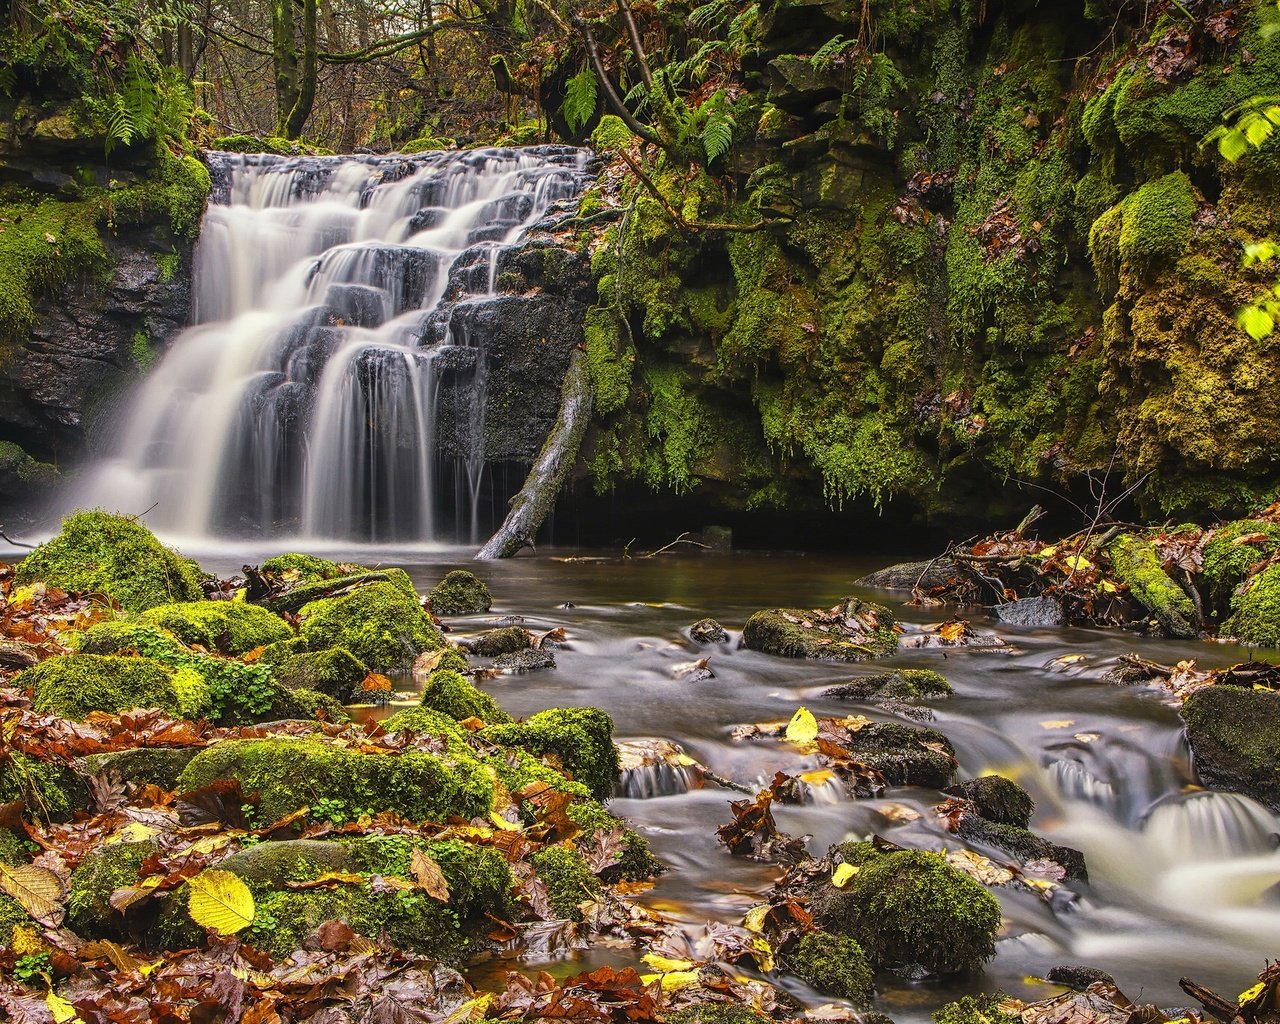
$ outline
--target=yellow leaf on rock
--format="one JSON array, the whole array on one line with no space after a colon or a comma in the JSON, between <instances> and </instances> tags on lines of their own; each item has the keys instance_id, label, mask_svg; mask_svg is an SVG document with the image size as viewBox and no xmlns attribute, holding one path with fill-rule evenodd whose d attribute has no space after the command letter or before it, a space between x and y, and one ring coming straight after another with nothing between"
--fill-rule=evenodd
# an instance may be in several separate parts
<instances>
[{"instance_id":1,"label":"yellow leaf on rock","mask_svg":"<svg viewBox=\"0 0 1280 1024\"><path fill-rule=\"evenodd\" d=\"M441 1020L438 1024L463 1024L483 1018L489 1005L494 998L493 993L484 993L464 1002Z\"/></svg>"},{"instance_id":2,"label":"yellow leaf on rock","mask_svg":"<svg viewBox=\"0 0 1280 1024\"><path fill-rule=\"evenodd\" d=\"M1239 994L1237 1004L1243 1004L1251 1001L1257 998L1263 992L1266 987L1264 983L1259 983Z\"/></svg>"},{"instance_id":3,"label":"yellow leaf on rock","mask_svg":"<svg viewBox=\"0 0 1280 1024\"><path fill-rule=\"evenodd\" d=\"M667 992L676 991L698 983L700 979L699 971L677 971L661 974L661 988Z\"/></svg>"},{"instance_id":4,"label":"yellow leaf on rock","mask_svg":"<svg viewBox=\"0 0 1280 1024\"><path fill-rule=\"evenodd\" d=\"M1047 730L1053 730L1071 727L1075 724L1074 720L1046 720L1039 723L1040 727Z\"/></svg>"},{"instance_id":5,"label":"yellow leaf on rock","mask_svg":"<svg viewBox=\"0 0 1280 1024\"><path fill-rule=\"evenodd\" d=\"M793 743L806 744L814 742L817 738L818 730L817 722L813 714L806 707L800 707L794 714L787 726L785 736L788 741Z\"/></svg>"},{"instance_id":6,"label":"yellow leaf on rock","mask_svg":"<svg viewBox=\"0 0 1280 1024\"><path fill-rule=\"evenodd\" d=\"M437 862L418 847L412 851L410 862L411 872L421 888L429 895L442 902L448 902L450 897L448 884Z\"/></svg>"},{"instance_id":7,"label":"yellow leaf on rock","mask_svg":"<svg viewBox=\"0 0 1280 1024\"><path fill-rule=\"evenodd\" d=\"M248 887L238 876L227 870L209 869L190 879L188 908L191 918L199 925L225 935L234 934L251 925L255 910L254 899Z\"/></svg>"},{"instance_id":8,"label":"yellow leaf on rock","mask_svg":"<svg viewBox=\"0 0 1280 1024\"><path fill-rule=\"evenodd\" d=\"M519 827L506 819L495 811L490 811L489 819L499 828L504 831L520 831Z\"/></svg>"},{"instance_id":9,"label":"yellow leaf on rock","mask_svg":"<svg viewBox=\"0 0 1280 1024\"><path fill-rule=\"evenodd\" d=\"M770 909L769 904L760 904L751 908L744 917L743 925L748 931L759 934L763 931L765 922Z\"/></svg>"},{"instance_id":10,"label":"yellow leaf on rock","mask_svg":"<svg viewBox=\"0 0 1280 1024\"><path fill-rule=\"evenodd\" d=\"M62 882L52 871L32 865L10 865L0 864L0 891L14 899L36 921L49 927L56 927L61 924L65 911L62 904L65 894Z\"/></svg>"},{"instance_id":11,"label":"yellow leaf on rock","mask_svg":"<svg viewBox=\"0 0 1280 1024\"><path fill-rule=\"evenodd\" d=\"M132 821L107 837L103 842L104 845L126 842L140 842L148 840L159 834L160 828L138 821Z\"/></svg>"},{"instance_id":12,"label":"yellow leaf on rock","mask_svg":"<svg viewBox=\"0 0 1280 1024\"><path fill-rule=\"evenodd\" d=\"M686 971L694 966L692 961L667 958L654 953L646 953L641 958L644 963L658 972L665 973L676 971Z\"/></svg>"},{"instance_id":13,"label":"yellow leaf on rock","mask_svg":"<svg viewBox=\"0 0 1280 1024\"><path fill-rule=\"evenodd\" d=\"M753 957L759 969L766 972L773 970L774 966L774 959L772 947L763 937L755 936L752 940Z\"/></svg>"},{"instance_id":14,"label":"yellow leaf on rock","mask_svg":"<svg viewBox=\"0 0 1280 1024\"><path fill-rule=\"evenodd\" d=\"M859 867L846 863L842 863L836 866L832 874L832 884L838 888L844 888L860 871Z\"/></svg>"}]
</instances>

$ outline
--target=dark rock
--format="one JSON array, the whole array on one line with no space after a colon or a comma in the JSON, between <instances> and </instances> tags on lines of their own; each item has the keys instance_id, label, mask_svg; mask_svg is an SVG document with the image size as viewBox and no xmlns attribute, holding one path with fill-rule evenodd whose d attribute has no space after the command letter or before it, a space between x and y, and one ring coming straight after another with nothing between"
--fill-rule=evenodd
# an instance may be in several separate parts
<instances>
[{"instance_id":1,"label":"dark rock","mask_svg":"<svg viewBox=\"0 0 1280 1024\"><path fill-rule=\"evenodd\" d=\"M516 652L505 654L496 659L495 666L502 671L509 674L517 674L555 667L556 663L552 652L544 649L527 649Z\"/></svg>"},{"instance_id":2,"label":"dark rock","mask_svg":"<svg viewBox=\"0 0 1280 1024\"><path fill-rule=\"evenodd\" d=\"M493 658L527 649L531 646L531 638L525 630L518 626L509 626L485 632L468 643L470 652L481 657L489 657Z\"/></svg>"},{"instance_id":3,"label":"dark rock","mask_svg":"<svg viewBox=\"0 0 1280 1024\"><path fill-rule=\"evenodd\" d=\"M929 669L902 669L865 676L823 691L823 696L839 699L864 701L873 699L912 700L928 697L948 697L953 692L949 683L941 674Z\"/></svg>"},{"instance_id":4,"label":"dark rock","mask_svg":"<svg viewBox=\"0 0 1280 1024\"><path fill-rule=\"evenodd\" d=\"M853 586L880 589L910 591L918 586L922 589L945 585L950 578L956 576L959 570L951 559L942 557L931 560L898 563L864 576L854 581Z\"/></svg>"},{"instance_id":5,"label":"dark rock","mask_svg":"<svg viewBox=\"0 0 1280 1024\"><path fill-rule=\"evenodd\" d=\"M704 618L693 624L689 630L691 638L699 644L711 644L728 642L729 638L728 633L720 623L710 618Z\"/></svg>"},{"instance_id":6,"label":"dark rock","mask_svg":"<svg viewBox=\"0 0 1280 1024\"><path fill-rule=\"evenodd\" d=\"M883 606L848 597L828 611L784 608L769 609L753 614L745 625L742 636L743 647L765 653L789 657L836 661L857 661L893 653L899 645L893 615Z\"/></svg>"},{"instance_id":7,"label":"dark rock","mask_svg":"<svg viewBox=\"0 0 1280 1024\"><path fill-rule=\"evenodd\" d=\"M1280 694L1231 686L1208 686L1196 691L1186 701L1181 712L1199 778L1208 787L1239 792L1258 800L1274 811L1280 811L1280 773L1275 769L1280 760Z\"/></svg>"},{"instance_id":8,"label":"dark rock","mask_svg":"<svg viewBox=\"0 0 1280 1024\"><path fill-rule=\"evenodd\" d=\"M991 822L1025 829L1029 826L1030 818L1035 808L1034 802L1022 787L1010 780L996 775L987 775L966 780L947 790L949 794L959 796L970 801L979 815Z\"/></svg>"},{"instance_id":9,"label":"dark rock","mask_svg":"<svg viewBox=\"0 0 1280 1024\"><path fill-rule=\"evenodd\" d=\"M1064 625L1066 620L1062 606L1055 598L1041 596L1023 599L994 606L993 613L999 621L1007 624L1028 627L1054 627Z\"/></svg>"},{"instance_id":10,"label":"dark rock","mask_svg":"<svg viewBox=\"0 0 1280 1024\"><path fill-rule=\"evenodd\" d=\"M956 832L960 837L968 842L1000 850L1024 861L1048 859L1065 868L1067 878L1087 881L1088 876L1083 854L1074 848L1056 845L1024 828L992 822L974 813L966 813L960 817Z\"/></svg>"},{"instance_id":11,"label":"dark rock","mask_svg":"<svg viewBox=\"0 0 1280 1024\"><path fill-rule=\"evenodd\" d=\"M187 764L198 751L197 747L171 748L137 747L124 750L91 755L84 759L85 769L92 774L113 774L122 781L143 784L153 784L165 790L172 790L177 784L178 777Z\"/></svg>"},{"instance_id":12,"label":"dark rock","mask_svg":"<svg viewBox=\"0 0 1280 1024\"><path fill-rule=\"evenodd\" d=\"M1099 969L1086 966L1074 966L1063 965L1052 968L1046 975L1046 980L1053 983L1067 986L1078 991L1084 991L1092 984L1099 982L1111 985L1115 984L1114 978L1109 974Z\"/></svg>"},{"instance_id":13,"label":"dark rock","mask_svg":"<svg viewBox=\"0 0 1280 1024\"><path fill-rule=\"evenodd\" d=\"M878 723L853 731L847 746L857 759L881 772L889 784L919 786L941 789L950 783L955 769L954 750L944 735L936 730L892 723Z\"/></svg>"}]
</instances>

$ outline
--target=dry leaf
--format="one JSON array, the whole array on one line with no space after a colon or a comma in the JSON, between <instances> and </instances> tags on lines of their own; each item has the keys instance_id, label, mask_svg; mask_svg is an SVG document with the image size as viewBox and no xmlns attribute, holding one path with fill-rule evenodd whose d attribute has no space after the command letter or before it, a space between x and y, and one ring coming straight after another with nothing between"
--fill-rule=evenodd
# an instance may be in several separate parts
<instances>
[{"instance_id":1,"label":"dry leaf","mask_svg":"<svg viewBox=\"0 0 1280 1024\"><path fill-rule=\"evenodd\" d=\"M450 894L447 882L438 864L420 848L415 848L412 852L410 862L411 871L419 886L429 895L442 902L449 902Z\"/></svg>"},{"instance_id":2,"label":"dry leaf","mask_svg":"<svg viewBox=\"0 0 1280 1024\"><path fill-rule=\"evenodd\" d=\"M248 887L238 876L227 870L209 869L190 879L188 907L191 918L200 925L224 935L233 935L252 924L255 910L253 897Z\"/></svg>"},{"instance_id":3,"label":"dry leaf","mask_svg":"<svg viewBox=\"0 0 1280 1024\"><path fill-rule=\"evenodd\" d=\"M20 865L12 866L0 864L0 890L18 902L33 919L48 927L59 927L65 915L65 908L61 905L66 894L61 881L52 871L31 865Z\"/></svg>"}]
</instances>

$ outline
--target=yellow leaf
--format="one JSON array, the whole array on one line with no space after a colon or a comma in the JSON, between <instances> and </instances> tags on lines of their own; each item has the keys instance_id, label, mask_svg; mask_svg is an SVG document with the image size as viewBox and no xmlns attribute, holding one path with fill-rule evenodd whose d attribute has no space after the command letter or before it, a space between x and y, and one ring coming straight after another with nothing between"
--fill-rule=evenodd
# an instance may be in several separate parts
<instances>
[{"instance_id":1,"label":"yellow leaf","mask_svg":"<svg viewBox=\"0 0 1280 1024\"><path fill-rule=\"evenodd\" d=\"M51 947L35 930L26 926L19 925L13 927L9 945L15 955L22 956L50 951Z\"/></svg>"},{"instance_id":2,"label":"yellow leaf","mask_svg":"<svg viewBox=\"0 0 1280 1024\"><path fill-rule=\"evenodd\" d=\"M1114 593L1119 591L1120 587L1114 582L1108 579L1103 579L1099 584L1100 589L1108 593Z\"/></svg>"},{"instance_id":3,"label":"yellow leaf","mask_svg":"<svg viewBox=\"0 0 1280 1024\"><path fill-rule=\"evenodd\" d=\"M785 735L787 740L792 743L805 744L814 742L817 738L818 730L817 722L813 714L807 708L801 707L794 714L787 726Z\"/></svg>"},{"instance_id":4,"label":"yellow leaf","mask_svg":"<svg viewBox=\"0 0 1280 1024\"><path fill-rule=\"evenodd\" d=\"M835 778L834 772L827 769L820 769L802 773L799 778L809 786L818 787L825 785L830 782Z\"/></svg>"},{"instance_id":5,"label":"yellow leaf","mask_svg":"<svg viewBox=\"0 0 1280 1024\"><path fill-rule=\"evenodd\" d=\"M844 888L852 878L854 878L860 871L859 867L846 863L842 863L836 866L832 874L832 884L838 888Z\"/></svg>"},{"instance_id":6,"label":"yellow leaf","mask_svg":"<svg viewBox=\"0 0 1280 1024\"><path fill-rule=\"evenodd\" d=\"M1252 1001L1262 994L1266 987L1264 983L1260 982L1241 993L1238 997L1237 1004L1243 1004Z\"/></svg>"},{"instance_id":7,"label":"yellow leaf","mask_svg":"<svg viewBox=\"0 0 1280 1024\"><path fill-rule=\"evenodd\" d=\"M65 893L60 879L52 871L31 865L10 865L0 864L0 890L17 901L30 916L38 922L49 927L58 927L61 923L65 913L62 903Z\"/></svg>"},{"instance_id":8,"label":"yellow leaf","mask_svg":"<svg viewBox=\"0 0 1280 1024\"><path fill-rule=\"evenodd\" d=\"M938 628L938 633L942 640L946 642L954 642L962 638L965 634L967 622L958 620L953 620L942 623Z\"/></svg>"},{"instance_id":9,"label":"yellow leaf","mask_svg":"<svg viewBox=\"0 0 1280 1024\"><path fill-rule=\"evenodd\" d=\"M418 847L412 850L410 862L411 872L421 888L429 895L442 902L448 902L450 897L448 884L437 862Z\"/></svg>"},{"instance_id":10,"label":"yellow leaf","mask_svg":"<svg viewBox=\"0 0 1280 1024\"><path fill-rule=\"evenodd\" d=\"M191 844L184 852L188 854L210 854L216 852L229 845L240 837L246 834L243 830L233 830L214 835L202 837Z\"/></svg>"},{"instance_id":11,"label":"yellow leaf","mask_svg":"<svg viewBox=\"0 0 1280 1024\"><path fill-rule=\"evenodd\" d=\"M753 955L759 969L766 972L773 970L774 966L773 952L770 945L763 937L755 936L752 940Z\"/></svg>"},{"instance_id":12,"label":"yellow leaf","mask_svg":"<svg viewBox=\"0 0 1280 1024\"><path fill-rule=\"evenodd\" d=\"M138 821L133 821L107 837L104 841L104 845L125 842L140 842L145 841L159 834L161 830L154 826Z\"/></svg>"},{"instance_id":13,"label":"yellow leaf","mask_svg":"<svg viewBox=\"0 0 1280 1024\"><path fill-rule=\"evenodd\" d=\"M763 931L766 919L771 908L768 904L760 904L751 908L744 917L743 925L747 930L757 934Z\"/></svg>"},{"instance_id":14,"label":"yellow leaf","mask_svg":"<svg viewBox=\"0 0 1280 1024\"><path fill-rule=\"evenodd\" d=\"M46 1005L56 1024L65 1024L79 1019L74 1007L70 1002L57 995L51 989L46 996Z\"/></svg>"},{"instance_id":15,"label":"yellow leaf","mask_svg":"<svg viewBox=\"0 0 1280 1024\"><path fill-rule=\"evenodd\" d=\"M661 986L664 991L675 991L699 983L699 971L675 971L663 974L661 978Z\"/></svg>"},{"instance_id":16,"label":"yellow leaf","mask_svg":"<svg viewBox=\"0 0 1280 1024\"><path fill-rule=\"evenodd\" d=\"M466 1001L441 1020L439 1024L463 1024L483 1018L488 1007L494 998L493 993L484 993Z\"/></svg>"},{"instance_id":17,"label":"yellow leaf","mask_svg":"<svg viewBox=\"0 0 1280 1024\"><path fill-rule=\"evenodd\" d=\"M109 960L118 970L125 972L133 972L138 971L142 965L130 954L115 942L108 940L96 940L88 943L78 951L78 956L82 959L92 959L101 958Z\"/></svg>"},{"instance_id":18,"label":"yellow leaf","mask_svg":"<svg viewBox=\"0 0 1280 1024\"><path fill-rule=\"evenodd\" d=\"M693 961L667 958L654 953L647 953L641 958L644 963L655 970L664 973L675 971L686 971L693 966Z\"/></svg>"},{"instance_id":19,"label":"yellow leaf","mask_svg":"<svg viewBox=\"0 0 1280 1024\"><path fill-rule=\"evenodd\" d=\"M190 879L188 908L191 917L197 924L225 935L235 934L252 924L255 908L253 897L247 885L233 873L225 870L209 869Z\"/></svg>"},{"instance_id":20,"label":"yellow leaf","mask_svg":"<svg viewBox=\"0 0 1280 1024\"><path fill-rule=\"evenodd\" d=\"M1048 559L1056 554L1057 548L1053 545L1049 545L1036 552L1035 557Z\"/></svg>"},{"instance_id":21,"label":"yellow leaf","mask_svg":"<svg viewBox=\"0 0 1280 1024\"><path fill-rule=\"evenodd\" d=\"M1087 559L1080 555L1072 554L1063 559L1064 563L1073 571L1084 571L1093 568L1093 564Z\"/></svg>"},{"instance_id":22,"label":"yellow leaf","mask_svg":"<svg viewBox=\"0 0 1280 1024\"><path fill-rule=\"evenodd\" d=\"M858 714L847 716L839 722L841 725L851 732L856 732L875 723L871 719L863 715Z\"/></svg>"},{"instance_id":23,"label":"yellow leaf","mask_svg":"<svg viewBox=\"0 0 1280 1024\"><path fill-rule=\"evenodd\" d=\"M313 879L302 881L288 881L284 883L286 888L292 890L306 890L322 888L331 888L343 885L362 885L368 880L362 875L350 872L343 872L332 871L325 872Z\"/></svg>"},{"instance_id":24,"label":"yellow leaf","mask_svg":"<svg viewBox=\"0 0 1280 1024\"><path fill-rule=\"evenodd\" d=\"M520 831L520 828L503 817L495 811L491 811L489 817L492 822L500 829L504 831Z\"/></svg>"},{"instance_id":25,"label":"yellow leaf","mask_svg":"<svg viewBox=\"0 0 1280 1024\"><path fill-rule=\"evenodd\" d=\"M1074 720L1067 720L1048 720L1040 722L1040 727L1047 730L1053 730L1071 727L1075 724Z\"/></svg>"}]
</instances>

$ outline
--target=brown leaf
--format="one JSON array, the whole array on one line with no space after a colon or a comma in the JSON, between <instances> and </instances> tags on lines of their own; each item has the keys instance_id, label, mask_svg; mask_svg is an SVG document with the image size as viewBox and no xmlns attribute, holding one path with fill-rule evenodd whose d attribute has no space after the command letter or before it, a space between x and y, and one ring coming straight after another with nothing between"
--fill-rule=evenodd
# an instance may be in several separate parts
<instances>
[{"instance_id":1,"label":"brown leaf","mask_svg":"<svg viewBox=\"0 0 1280 1024\"><path fill-rule=\"evenodd\" d=\"M216 780L206 785L179 795L176 802L180 825L187 827L216 823L229 828L249 830L251 826L243 808L246 804L257 803L256 798L245 797L238 778Z\"/></svg>"},{"instance_id":2,"label":"brown leaf","mask_svg":"<svg viewBox=\"0 0 1280 1024\"><path fill-rule=\"evenodd\" d=\"M65 915L65 909L62 905L66 893L61 881L52 871L31 865L21 865L11 866L0 863L0 890L18 902L35 921L48 927L57 928Z\"/></svg>"},{"instance_id":3,"label":"brown leaf","mask_svg":"<svg viewBox=\"0 0 1280 1024\"><path fill-rule=\"evenodd\" d=\"M420 848L414 848L411 854L410 869L419 886L429 895L442 902L448 902L450 898L448 884L438 864Z\"/></svg>"},{"instance_id":4,"label":"brown leaf","mask_svg":"<svg viewBox=\"0 0 1280 1024\"><path fill-rule=\"evenodd\" d=\"M285 881L285 888L296 891L326 888L332 888L342 885L363 885L366 880L364 876L354 873L333 871L323 873L314 879L303 881Z\"/></svg>"},{"instance_id":5,"label":"brown leaf","mask_svg":"<svg viewBox=\"0 0 1280 1024\"><path fill-rule=\"evenodd\" d=\"M342 952L347 950L356 936L355 931L345 922L334 920L323 923L313 934L312 938L319 949L328 952Z\"/></svg>"}]
</instances>

